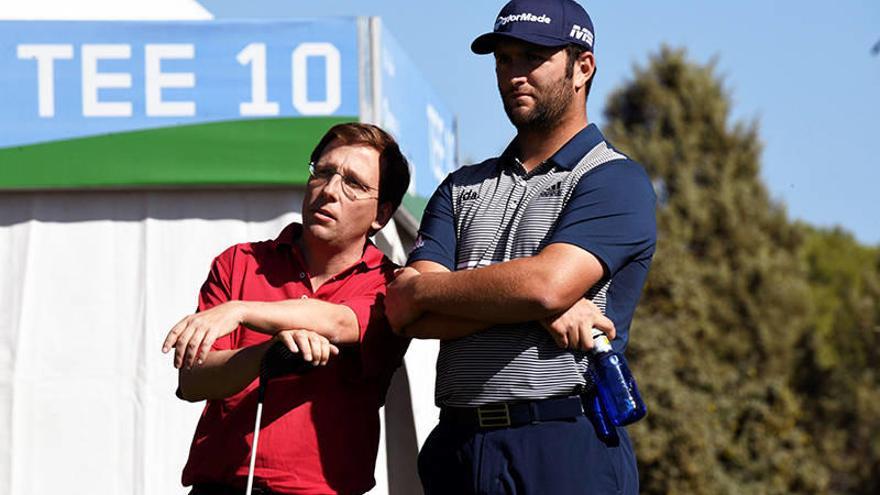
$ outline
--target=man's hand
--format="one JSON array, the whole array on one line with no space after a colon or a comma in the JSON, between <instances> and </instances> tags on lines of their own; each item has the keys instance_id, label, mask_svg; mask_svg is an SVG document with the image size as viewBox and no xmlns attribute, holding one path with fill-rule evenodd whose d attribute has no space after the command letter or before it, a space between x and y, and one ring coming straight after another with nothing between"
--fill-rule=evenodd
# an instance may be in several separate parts
<instances>
[{"instance_id":1,"label":"man's hand","mask_svg":"<svg viewBox=\"0 0 880 495\"><path fill-rule=\"evenodd\" d=\"M601 310L589 300L582 298L563 313L540 320L540 322L548 332L559 347L573 350L590 351L594 346L592 331L594 327L605 333L610 340L615 338L616 332L613 322L602 314Z\"/></svg>"},{"instance_id":2,"label":"man's hand","mask_svg":"<svg viewBox=\"0 0 880 495\"><path fill-rule=\"evenodd\" d=\"M387 290L384 305L386 316L393 330L398 332L421 316L423 310L417 307L413 297L414 283L420 275L418 271L410 267L405 267L395 271L395 280L387 286Z\"/></svg>"},{"instance_id":3,"label":"man's hand","mask_svg":"<svg viewBox=\"0 0 880 495\"><path fill-rule=\"evenodd\" d=\"M187 367L192 368L197 361L200 365L217 339L234 331L242 322L245 307L241 301L229 301L212 308L198 313L186 316L170 330L163 344L162 350L165 354L175 347L175 355L174 364L175 368Z\"/></svg>"},{"instance_id":4,"label":"man's hand","mask_svg":"<svg viewBox=\"0 0 880 495\"><path fill-rule=\"evenodd\" d=\"M339 354L339 349L326 338L312 331L299 329L301 330L284 330L276 334L274 338L282 342L294 353L301 352L304 360L311 363L316 366L327 364L331 356L335 356Z\"/></svg>"}]
</instances>

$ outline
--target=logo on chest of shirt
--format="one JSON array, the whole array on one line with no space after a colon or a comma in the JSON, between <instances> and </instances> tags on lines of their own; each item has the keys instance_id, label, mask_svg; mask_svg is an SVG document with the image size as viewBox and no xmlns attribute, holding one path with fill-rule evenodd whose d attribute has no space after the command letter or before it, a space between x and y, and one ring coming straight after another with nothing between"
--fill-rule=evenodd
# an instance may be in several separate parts
<instances>
[{"instance_id":1,"label":"logo on chest of shirt","mask_svg":"<svg viewBox=\"0 0 880 495\"><path fill-rule=\"evenodd\" d=\"M562 190L561 181L557 182L541 192L538 197L557 197L562 195Z\"/></svg>"},{"instance_id":2,"label":"logo on chest of shirt","mask_svg":"<svg viewBox=\"0 0 880 495\"><path fill-rule=\"evenodd\" d=\"M461 192L459 196L459 202L470 201L475 200L479 198L479 193L474 189L470 189Z\"/></svg>"}]
</instances>

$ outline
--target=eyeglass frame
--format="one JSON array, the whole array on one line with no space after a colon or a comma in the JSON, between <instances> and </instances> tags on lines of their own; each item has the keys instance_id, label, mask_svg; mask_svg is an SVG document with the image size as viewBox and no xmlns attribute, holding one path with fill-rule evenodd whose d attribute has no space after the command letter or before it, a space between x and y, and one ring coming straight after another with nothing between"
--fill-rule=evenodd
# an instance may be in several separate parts
<instances>
[{"instance_id":1,"label":"eyeglass frame","mask_svg":"<svg viewBox=\"0 0 880 495\"><path fill-rule=\"evenodd\" d=\"M332 168L332 173L327 177L323 178L316 176L317 167L315 163L310 161L308 165L309 173L309 182L314 181L315 184L324 187L330 184L334 175L339 175L341 179L341 183L340 187L345 197L351 201L355 201L371 199L379 199L379 195L373 196L357 197L349 188L353 187L358 188L366 188L365 193L369 193L369 191L374 191L379 192L379 188L362 184L360 180L355 177L346 175L340 172L338 168L331 166L327 166L327 168ZM354 181L357 185L353 186L345 180Z\"/></svg>"}]
</instances>

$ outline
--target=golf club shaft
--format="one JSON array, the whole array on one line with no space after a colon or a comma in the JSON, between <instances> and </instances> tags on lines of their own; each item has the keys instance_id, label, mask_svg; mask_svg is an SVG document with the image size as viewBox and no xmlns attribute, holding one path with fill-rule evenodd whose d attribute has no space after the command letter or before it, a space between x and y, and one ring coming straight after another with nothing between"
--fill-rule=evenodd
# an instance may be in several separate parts
<instances>
[{"instance_id":1,"label":"golf club shaft","mask_svg":"<svg viewBox=\"0 0 880 495\"><path fill-rule=\"evenodd\" d=\"M255 462L256 455L259 437L261 417L263 405L262 401L258 401L257 408L254 433L251 455L248 477L246 491L246 495L251 495L252 491Z\"/></svg>"}]
</instances>

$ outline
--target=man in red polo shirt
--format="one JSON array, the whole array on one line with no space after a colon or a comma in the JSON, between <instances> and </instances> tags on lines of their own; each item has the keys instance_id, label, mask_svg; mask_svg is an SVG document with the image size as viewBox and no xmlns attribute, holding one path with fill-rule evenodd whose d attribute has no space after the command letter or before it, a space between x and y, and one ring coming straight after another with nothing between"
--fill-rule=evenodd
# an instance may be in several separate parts
<instances>
[{"instance_id":1,"label":"man in red polo shirt","mask_svg":"<svg viewBox=\"0 0 880 495\"><path fill-rule=\"evenodd\" d=\"M273 378L265 397L254 475L255 493L304 494L353 494L366 492L375 484L373 476L379 436L379 411L393 371L399 366L408 342L391 334L380 303L395 267L368 239L390 219L409 184L408 164L393 139L376 126L352 123L332 127L312 152L309 178L302 208L302 224L289 224L275 240L237 244L216 257L199 296L198 313L188 316L172 328L163 345L163 353L175 348L174 365L180 369L178 395L188 401L208 400L197 428L181 481L196 495L242 494L248 475L261 357L277 339L316 366L305 374Z\"/></svg>"}]
</instances>

